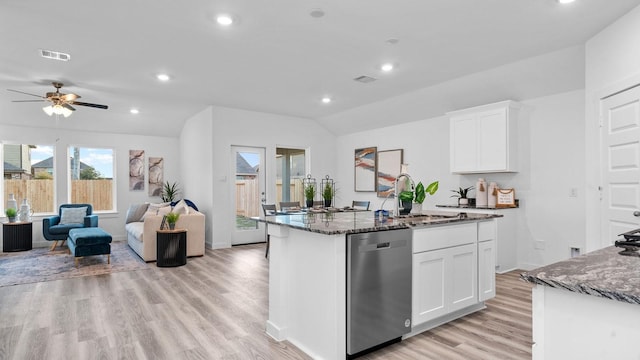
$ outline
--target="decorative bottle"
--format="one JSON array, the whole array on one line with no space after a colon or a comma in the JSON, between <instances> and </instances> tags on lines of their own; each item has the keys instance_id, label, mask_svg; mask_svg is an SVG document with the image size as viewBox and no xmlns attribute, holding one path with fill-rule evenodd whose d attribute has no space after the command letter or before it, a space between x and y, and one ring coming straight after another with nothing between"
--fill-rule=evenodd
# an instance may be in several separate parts
<instances>
[{"instance_id":1,"label":"decorative bottle","mask_svg":"<svg viewBox=\"0 0 640 360\"><path fill-rule=\"evenodd\" d=\"M490 182L488 188L488 202L487 206L490 208L494 208L496 207L497 197L498 186L496 182Z\"/></svg>"},{"instance_id":2,"label":"decorative bottle","mask_svg":"<svg viewBox=\"0 0 640 360\"><path fill-rule=\"evenodd\" d=\"M477 182L476 183L476 207L486 207L488 202L487 191L487 186L486 182L483 178L479 178Z\"/></svg>"},{"instance_id":3,"label":"decorative bottle","mask_svg":"<svg viewBox=\"0 0 640 360\"><path fill-rule=\"evenodd\" d=\"M32 209L31 211L30 206L28 203L27 199L23 199L23 201L20 208L19 215L19 220L22 222L29 222L31 221Z\"/></svg>"},{"instance_id":4,"label":"decorative bottle","mask_svg":"<svg viewBox=\"0 0 640 360\"><path fill-rule=\"evenodd\" d=\"M11 193L10 195L9 193L9 198L7 201L7 209L12 208L18 210L17 203L17 202L13 193Z\"/></svg>"}]
</instances>

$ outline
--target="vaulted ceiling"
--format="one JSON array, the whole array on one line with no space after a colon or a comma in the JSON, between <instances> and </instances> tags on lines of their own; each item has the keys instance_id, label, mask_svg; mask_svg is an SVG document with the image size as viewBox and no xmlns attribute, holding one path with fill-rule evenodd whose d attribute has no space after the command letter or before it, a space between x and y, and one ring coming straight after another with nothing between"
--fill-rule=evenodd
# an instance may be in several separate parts
<instances>
[{"instance_id":1,"label":"vaulted ceiling","mask_svg":"<svg viewBox=\"0 0 640 360\"><path fill-rule=\"evenodd\" d=\"M556 0L301 0L254 1L250 0L203 1L123 0L97 2L74 0L4 0L0 4L0 124L68 128L92 131L177 136L184 121L210 104L322 120L374 103L534 57L580 45L615 20L640 4L640 0L580 0L568 5L559 5ZM70 117L53 120L42 112L42 103L19 103L11 100L33 100L38 98L3 90L12 89L40 95L53 91L52 81L64 82L63 92L79 93L82 101L110 105L108 110L81 107ZM39 49L70 53L71 59L65 62L41 58ZM230 27L222 27L214 21L219 13L231 14L235 21ZM338 122L325 121L324 125L334 132L350 131ZM378 79L370 83L357 82L353 79L363 75ZM386 61L397 67L386 74L379 68ZM158 73L167 73L172 79L164 83L155 79ZM322 96L331 96L332 102L326 105L321 102ZM132 108L139 109L139 114L130 114Z\"/></svg>"}]
</instances>

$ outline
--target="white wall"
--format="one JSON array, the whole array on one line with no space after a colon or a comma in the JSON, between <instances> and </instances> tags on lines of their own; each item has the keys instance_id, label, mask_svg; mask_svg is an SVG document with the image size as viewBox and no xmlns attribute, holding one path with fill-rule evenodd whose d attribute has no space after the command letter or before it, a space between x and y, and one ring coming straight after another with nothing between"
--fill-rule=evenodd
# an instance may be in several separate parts
<instances>
[{"instance_id":1,"label":"white wall","mask_svg":"<svg viewBox=\"0 0 640 360\"><path fill-rule=\"evenodd\" d=\"M600 195L597 187L601 185L600 179L599 128L598 124L600 99L619 91L640 83L640 6L636 8L612 24L589 40L586 44L586 113L585 152L587 188L586 219L587 226L586 233L588 250L593 250L604 246L601 242L602 236L601 232Z\"/></svg>"},{"instance_id":2,"label":"white wall","mask_svg":"<svg viewBox=\"0 0 640 360\"><path fill-rule=\"evenodd\" d=\"M568 258L570 246L584 248L584 164L582 151L584 147L584 92L580 90L540 98L522 101L523 107L518 126L519 172L514 174L484 174L485 179L496 181L503 187L514 187L522 207L518 210L518 265L523 268L532 268ZM341 136L337 138L338 205L347 205L354 199L372 201L372 209L379 208L383 200L376 197L375 193L354 192L353 180L353 156L355 148L377 146L379 150L404 149L404 162L409 164L409 172L416 182L428 183L435 180L440 180L440 190L432 197L428 197L423 205L424 209L433 208L437 204L452 204L456 201L450 197L452 189L474 185L479 175L452 175L449 170L449 122L445 116ZM545 250L534 250L533 240L545 240ZM571 187L577 189L578 197L569 197ZM392 200L385 204L385 209L393 209Z\"/></svg>"},{"instance_id":3,"label":"white wall","mask_svg":"<svg viewBox=\"0 0 640 360\"><path fill-rule=\"evenodd\" d=\"M212 241L211 230L213 223L212 219L213 209L213 198L211 182L213 175L212 167L213 163L213 145L212 141L213 131L212 108L208 107L187 120L180 134L180 170L182 182L183 197L194 202L200 212L205 213L205 243L210 245Z\"/></svg>"},{"instance_id":4,"label":"white wall","mask_svg":"<svg viewBox=\"0 0 640 360\"><path fill-rule=\"evenodd\" d=\"M312 120L223 107L211 107L211 128L207 126L208 110L195 116L187 122L183 131L182 140L191 142L190 149L201 149L212 152L202 156L203 161L185 160L183 173L188 174L199 173L202 166L211 166L211 172L203 174L203 179L189 186L189 192L197 202L203 204L207 213L208 230L207 245L214 248L222 248L231 246L231 234L235 221L234 209L235 204L230 189L234 176L230 173L231 165L231 149L232 145L242 146L263 147L266 151L267 203L275 202L275 157L276 147L305 148L311 161L312 168L307 170L318 179L326 174L333 175L335 167L332 161L335 157L335 137ZM193 186L202 187L194 190ZM203 194L203 201L198 197Z\"/></svg>"},{"instance_id":5,"label":"white wall","mask_svg":"<svg viewBox=\"0 0 640 360\"><path fill-rule=\"evenodd\" d=\"M126 239L126 234L124 229L126 212L130 204L148 201L153 202L159 202L160 198L147 196L147 186L144 192L138 191L129 191L129 150L144 150L148 162L149 157L164 157L164 179L171 182L176 181L180 182L178 138L86 132L66 130L59 130L52 128L31 128L14 126L0 125L0 141L16 143L26 143L42 145L55 145L56 176L56 203L60 204L68 202L68 177L59 174L67 174L69 164L67 151L70 145L89 147L106 147L114 149L116 165L115 171L117 196L115 212L99 213L99 225L112 235L115 241ZM34 246L47 246L51 245L42 237L42 216L34 217L33 238ZM145 179L148 179L148 169L145 169ZM43 117L43 121L50 121L49 117Z\"/></svg>"}]
</instances>

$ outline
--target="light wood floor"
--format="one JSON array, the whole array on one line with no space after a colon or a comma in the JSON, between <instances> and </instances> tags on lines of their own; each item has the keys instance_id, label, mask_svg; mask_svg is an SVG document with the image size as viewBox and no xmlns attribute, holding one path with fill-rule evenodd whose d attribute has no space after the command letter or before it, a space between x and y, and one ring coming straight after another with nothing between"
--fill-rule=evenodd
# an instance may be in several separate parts
<instances>
[{"instance_id":1,"label":"light wood floor","mask_svg":"<svg viewBox=\"0 0 640 360\"><path fill-rule=\"evenodd\" d=\"M145 270L5 287L0 288L0 359L256 359L309 359L306 355L288 342L277 343L264 332L268 309L268 273L263 244L210 251L200 258L190 258L186 266L175 268L157 268L154 262ZM487 309L368 355L362 359L531 359L531 312L530 287L518 278L518 272L498 276L498 296L487 304Z\"/></svg>"}]
</instances>

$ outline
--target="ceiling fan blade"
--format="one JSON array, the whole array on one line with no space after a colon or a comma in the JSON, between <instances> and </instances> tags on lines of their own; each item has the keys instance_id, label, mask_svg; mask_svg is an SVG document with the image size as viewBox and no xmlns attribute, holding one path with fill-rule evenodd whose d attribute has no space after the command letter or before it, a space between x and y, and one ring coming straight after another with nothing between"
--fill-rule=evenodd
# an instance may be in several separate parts
<instances>
[{"instance_id":1,"label":"ceiling fan blade","mask_svg":"<svg viewBox=\"0 0 640 360\"><path fill-rule=\"evenodd\" d=\"M63 107L68 109L72 111L75 111L76 109L67 103L61 103L60 105Z\"/></svg>"},{"instance_id":2,"label":"ceiling fan blade","mask_svg":"<svg viewBox=\"0 0 640 360\"><path fill-rule=\"evenodd\" d=\"M82 97L76 94L71 93L69 94L65 94L60 97L65 101L66 101L70 102Z\"/></svg>"},{"instance_id":3,"label":"ceiling fan blade","mask_svg":"<svg viewBox=\"0 0 640 360\"><path fill-rule=\"evenodd\" d=\"M46 98L40 95L33 94L21 91L10 89L6 89L9 91L10 91L14 92L28 95L37 97L42 98Z\"/></svg>"},{"instance_id":4,"label":"ceiling fan blade","mask_svg":"<svg viewBox=\"0 0 640 360\"><path fill-rule=\"evenodd\" d=\"M107 105L103 105L90 103L83 102L71 101L70 104L76 105L85 106L103 109L108 109L108 107Z\"/></svg>"},{"instance_id":5,"label":"ceiling fan blade","mask_svg":"<svg viewBox=\"0 0 640 360\"><path fill-rule=\"evenodd\" d=\"M44 102L48 100L44 99L42 100L15 100L11 102Z\"/></svg>"}]
</instances>

